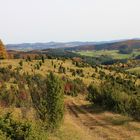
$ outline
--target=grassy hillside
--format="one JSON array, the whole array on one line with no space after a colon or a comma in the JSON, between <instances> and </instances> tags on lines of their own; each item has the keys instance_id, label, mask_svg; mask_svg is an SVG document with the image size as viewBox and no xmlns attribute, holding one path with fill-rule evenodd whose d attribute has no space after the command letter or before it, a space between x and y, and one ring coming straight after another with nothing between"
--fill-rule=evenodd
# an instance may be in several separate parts
<instances>
[{"instance_id":1,"label":"grassy hillside","mask_svg":"<svg viewBox=\"0 0 140 140\"><path fill-rule=\"evenodd\" d=\"M0 75L1 81L0 94L0 103L1 107L0 112L0 131L1 129L0 135L3 139L7 136L1 132L9 132L8 127L5 131L5 114L12 111L13 118L10 117L6 122L10 121L18 126L19 130L22 130L22 125L25 126L27 132L29 132L29 140L35 139L50 140L83 140L114 139L127 138L136 139L140 137L140 123L138 122L139 116L139 98L137 98L140 87L140 78L122 69L117 70L117 67L124 68L124 64L118 64L110 66L106 65L91 66L83 62L79 58L71 59L57 59L42 59L38 60L24 59L18 59L0 60ZM46 128L47 121L43 122L37 113L40 106L41 106L41 112L45 113L45 108L44 101L46 101L46 97L44 93L48 90L46 82L48 81L46 77L52 71L59 79L63 80L65 97L64 99L65 109L64 121L59 129L57 129L51 134ZM136 65L140 62L135 60L136 61L130 61L126 66ZM10 129L10 133L14 129L10 123L6 124ZM21 133L17 130L16 134L22 136L26 133ZM31 128L31 133L27 130ZM50 89L55 83L52 86L50 83ZM52 87L56 88L57 86ZM41 101L45 98L45 100Z\"/></svg>"},{"instance_id":2,"label":"grassy hillside","mask_svg":"<svg viewBox=\"0 0 140 140\"><path fill-rule=\"evenodd\" d=\"M130 69L127 71L140 74L140 67L137 67L135 68Z\"/></svg>"}]
</instances>

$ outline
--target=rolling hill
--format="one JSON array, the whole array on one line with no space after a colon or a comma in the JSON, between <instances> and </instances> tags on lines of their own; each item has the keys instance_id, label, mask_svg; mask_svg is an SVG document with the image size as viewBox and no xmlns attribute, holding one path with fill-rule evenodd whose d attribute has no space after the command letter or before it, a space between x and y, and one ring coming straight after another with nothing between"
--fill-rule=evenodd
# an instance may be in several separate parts
<instances>
[{"instance_id":1,"label":"rolling hill","mask_svg":"<svg viewBox=\"0 0 140 140\"><path fill-rule=\"evenodd\" d=\"M125 46L125 47L135 49L140 49L140 40L135 40L135 39L133 40L128 40L122 41L110 42L98 44L90 45L82 45L71 48L66 48L66 50L78 51L81 50L81 51L84 50L118 50Z\"/></svg>"},{"instance_id":2,"label":"rolling hill","mask_svg":"<svg viewBox=\"0 0 140 140\"><path fill-rule=\"evenodd\" d=\"M58 42L49 42L47 43L30 43L14 44L7 44L6 47L8 50L18 50L22 51L20 50L25 51L38 50L47 49L51 49L49 48L53 49L56 48L54 49L59 48L68 48L84 45L93 45L97 43L91 42L64 42L66 43Z\"/></svg>"}]
</instances>

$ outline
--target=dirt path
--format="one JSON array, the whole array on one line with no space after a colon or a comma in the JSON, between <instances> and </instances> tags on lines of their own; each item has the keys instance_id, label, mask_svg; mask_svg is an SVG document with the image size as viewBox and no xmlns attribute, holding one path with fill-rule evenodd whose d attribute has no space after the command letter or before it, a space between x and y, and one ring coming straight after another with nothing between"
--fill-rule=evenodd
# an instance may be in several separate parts
<instances>
[{"instance_id":1,"label":"dirt path","mask_svg":"<svg viewBox=\"0 0 140 140\"><path fill-rule=\"evenodd\" d=\"M139 131L138 132L132 131L128 131L127 128L124 127L120 125L114 125L107 119L106 121L106 116L103 115L103 113L99 114L93 113L89 110L83 106L82 106L80 102L78 104L77 102L73 100L70 100L66 102L66 107L69 113L72 118L72 120L78 125L82 127L80 128L85 130L90 135L91 135L93 140L95 139L112 140L131 140L140 138ZM108 114L109 116L111 115L115 116L112 114ZM135 135L136 137L133 136Z\"/></svg>"}]
</instances>

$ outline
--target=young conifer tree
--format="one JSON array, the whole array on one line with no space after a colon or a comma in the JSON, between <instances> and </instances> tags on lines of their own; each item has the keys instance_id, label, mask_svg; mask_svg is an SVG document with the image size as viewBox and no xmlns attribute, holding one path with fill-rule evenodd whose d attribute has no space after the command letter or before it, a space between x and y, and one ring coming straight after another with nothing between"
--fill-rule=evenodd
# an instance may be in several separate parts
<instances>
[{"instance_id":1,"label":"young conifer tree","mask_svg":"<svg viewBox=\"0 0 140 140\"><path fill-rule=\"evenodd\" d=\"M59 127L63 119L64 111L64 94L63 83L61 79L60 79L51 72L48 76L47 79L47 114L48 128L53 131L54 129Z\"/></svg>"}]
</instances>

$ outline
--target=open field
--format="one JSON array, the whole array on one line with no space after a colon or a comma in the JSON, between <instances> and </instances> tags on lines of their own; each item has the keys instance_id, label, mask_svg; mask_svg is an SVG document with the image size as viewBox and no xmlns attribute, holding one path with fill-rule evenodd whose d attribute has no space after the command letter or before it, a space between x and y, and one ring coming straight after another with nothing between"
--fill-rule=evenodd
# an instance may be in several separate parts
<instances>
[{"instance_id":1,"label":"open field","mask_svg":"<svg viewBox=\"0 0 140 140\"><path fill-rule=\"evenodd\" d=\"M118 50L102 50L98 51L81 51L77 52L78 54L86 56L97 57L103 55L111 56L112 58L117 59L126 59L131 58L135 56L140 55L140 52L139 51L135 51L131 54L120 54Z\"/></svg>"},{"instance_id":2,"label":"open field","mask_svg":"<svg viewBox=\"0 0 140 140\"><path fill-rule=\"evenodd\" d=\"M136 67L136 68L129 69L128 71L140 74L140 67Z\"/></svg>"}]
</instances>

